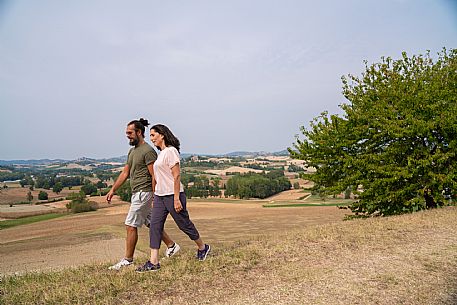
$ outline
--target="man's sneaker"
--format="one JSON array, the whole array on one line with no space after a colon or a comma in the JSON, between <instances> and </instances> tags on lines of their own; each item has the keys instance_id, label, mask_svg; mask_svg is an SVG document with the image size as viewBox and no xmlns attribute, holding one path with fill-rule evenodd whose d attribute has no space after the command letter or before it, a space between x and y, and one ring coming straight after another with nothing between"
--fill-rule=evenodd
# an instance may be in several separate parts
<instances>
[{"instance_id":1,"label":"man's sneaker","mask_svg":"<svg viewBox=\"0 0 457 305\"><path fill-rule=\"evenodd\" d=\"M131 265L133 262L134 261L130 261L124 258L123 259L114 265L111 266L107 269L112 270L119 270L124 267Z\"/></svg>"},{"instance_id":2,"label":"man's sneaker","mask_svg":"<svg viewBox=\"0 0 457 305\"><path fill-rule=\"evenodd\" d=\"M159 263L156 265L153 264L148 260L145 264L137 268L135 271L139 273L147 272L152 271L158 271L160 268L160 263Z\"/></svg>"},{"instance_id":3,"label":"man's sneaker","mask_svg":"<svg viewBox=\"0 0 457 305\"><path fill-rule=\"evenodd\" d=\"M180 249L180 247L176 242L172 245L174 246L168 247L166 250L166 254L165 252L166 257L171 257L176 254Z\"/></svg>"},{"instance_id":4,"label":"man's sneaker","mask_svg":"<svg viewBox=\"0 0 457 305\"><path fill-rule=\"evenodd\" d=\"M197 259L201 261L204 261L207 257L211 250L211 249L210 245L206 244L205 243L205 248L202 250L197 250Z\"/></svg>"}]
</instances>

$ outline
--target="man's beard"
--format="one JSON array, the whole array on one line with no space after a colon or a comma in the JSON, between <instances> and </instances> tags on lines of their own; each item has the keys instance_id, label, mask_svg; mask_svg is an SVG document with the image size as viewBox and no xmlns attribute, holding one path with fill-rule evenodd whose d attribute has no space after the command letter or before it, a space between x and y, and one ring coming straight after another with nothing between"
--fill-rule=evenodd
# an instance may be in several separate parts
<instances>
[{"instance_id":1,"label":"man's beard","mask_svg":"<svg viewBox=\"0 0 457 305\"><path fill-rule=\"evenodd\" d=\"M138 138L132 138L134 139L130 139L129 144L132 146L136 146L139 142Z\"/></svg>"}]
</instances>

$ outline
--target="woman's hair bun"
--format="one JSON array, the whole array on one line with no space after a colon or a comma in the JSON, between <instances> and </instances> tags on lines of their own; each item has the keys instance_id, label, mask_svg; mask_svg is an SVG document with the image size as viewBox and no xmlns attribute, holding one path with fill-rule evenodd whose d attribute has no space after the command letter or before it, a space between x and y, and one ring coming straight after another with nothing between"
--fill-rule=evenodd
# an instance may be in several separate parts
<instances>
[{"instance_id":1,"label":"woman's hair bun","mask_svg":"<svg viewBox=\"0 0 457 305\"><path fill-rule=\"evenodd\" d=\"M149 124L148 120L141 118L140 117L139 121L142 125L146 127L146 126L150 125Z\"/></svg>"}]
</instances>

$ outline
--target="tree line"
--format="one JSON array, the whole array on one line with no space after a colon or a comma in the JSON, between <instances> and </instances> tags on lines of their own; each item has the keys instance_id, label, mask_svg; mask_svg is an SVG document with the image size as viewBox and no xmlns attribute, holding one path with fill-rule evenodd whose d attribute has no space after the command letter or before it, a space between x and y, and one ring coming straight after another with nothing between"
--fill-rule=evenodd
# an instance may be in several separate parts
<instances>
[{"instance_id":1,"label":"tree line","mask_svg":"<svg viewBox=\"0 0 457 305\"><path fill-rule=\"evenodd\" d=\"M229 179L227 182L225 193L226 196L234 196L241 199L254 198L260 198L262 199L273 195L282 191L288 190L292 187L290 181L284 176L284 172L281 170L276 170L266 173L255 173L237 174Z\"/></svg>"},{"instance_id":2,"label":"tree line","mask_svg":"<svg viewBox=\"0 0 457 305\"><path fill-rule=\"evenodd\" d=\"M212 197L216 197L221 196L221 192L220 185L221 177L215 177L209 178L205 175L196 175L185 173L181 174L181 181L183 184L186 194L187 198L198 197L203 198Z\"/></svg>"}]
</instances>

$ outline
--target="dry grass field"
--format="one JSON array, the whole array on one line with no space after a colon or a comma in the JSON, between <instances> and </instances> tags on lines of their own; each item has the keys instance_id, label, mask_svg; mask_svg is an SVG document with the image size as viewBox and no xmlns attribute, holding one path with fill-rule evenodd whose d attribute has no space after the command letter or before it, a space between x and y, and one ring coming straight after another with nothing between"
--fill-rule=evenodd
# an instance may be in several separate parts
<instances>
[{"instance_id":1,"label":"dry grass field","mask_svg":"<svg viewBox=\"0 0 457 305\"><path fill-rule=\"evenodd\" d=\"M124 234L122 224L127 205L120 205L90 213L69 216L42 222L0 230L1 273L8 274L16 271L57 269L51 272L28 273L16 276L4 276L0 284L0 304L249 304L457 304L457 237L455 230L457 219L457 207L452 207L393 217L342 221L345 211L332 207L261 208L261 202L226 202L191 201L189 205L190 214L205 240L213 245L213 254L204 262L195 262L193 246L169 219L166 229L184 248L177 257L162 261L162 269L156 273L138 274L131 268L118 272L107 271L107 265L122 256ZM137 263L142 262L147 251L147 230L141 230Z\"/></svg>"},{"instance_id":2,"label":"dry grass field","mask_svg":"<svg viewBox=\"0 0 457 305\"><path fill-rule=\"evenodd\" d=\"M14 204L20 202L27 202L27 194L30 188L26 187L23 188L19 186L11 186L6 189L2 189L0 193L0 205L5 205ZM33 198L32 203L36 203L39 202L38 195L40 191L44 191L48 194L48 198L51 199L66 197L70 193L79 191L77 187L69 191L67 187L58 194L51 191L53 190L39 189L37 188L32 191Z\"/></svg>"},{"instance_id":3,"label":"dry grass field","mask_svg":"<svg viewBox=\"0 0 457 305\"><path fill-rule=\"evenodd\" d=\"M125 233L123 223L128 210L128 204L122 203L116 196L112 207L101 209L95 212L71 215L51 220L0 230L0 273L6 273L54 269L62 267L75 266L92 262L102 262L118 260L123 254L124 240ZM228 202L192 201L189 204L190 215L206 240L219 243L229 243L246 237L278 231L277 222L281 221L281 229L289 229L315 224L342 221L344 212L333 207L304 209L294 210L289 208L278 211L262 208L262 202L233 200ZM195 247L184 234L179 231L171 218L168 219L166 229L180 244L190 247ZM140 228L139 254L148 252L148 230ZM91 200L98 200L102 203L105 197L91 197Z\"/></svg>"},{"instance_id":4,"label":"dry grass field","mask_svg":"<svg viewBox=\"0 0 457 305\"><path fill-rule=\"evenodd\" d=\"M63 199L71 193L79 191L79 188L75 187L70 190L66 189L62 190L59 194L54 193L50 190L36 189L32 192L34 199L31 203L24 202L19 204L14 202L23 202L29 189L27 188L15 187L4 190L0 194L0 220L15 219L30 216L41 215L51 213L61 213L67 211L66 206L71 200L63 200L52 202L53 199ZM104 196L95 196L93 197L88 197L89 200L97 203L100 208L108 207ZM48 197L51 202L45 203L42 201L37 200L39 191L47 191L49 197ZM11 207L9 203L15 203Z\"/></svg>"}]
</instances>

